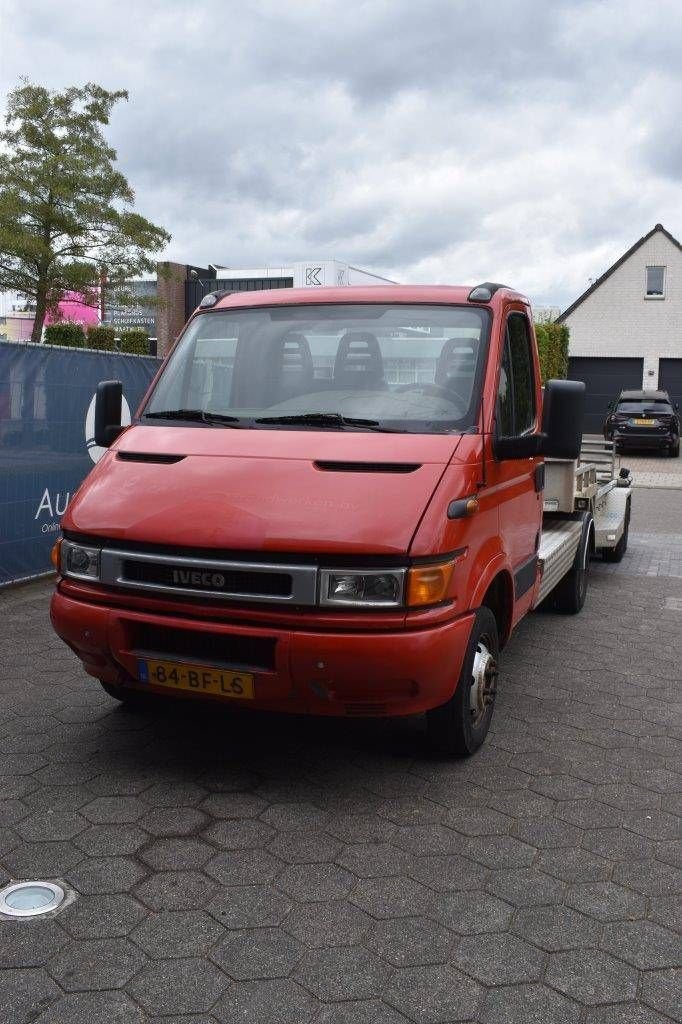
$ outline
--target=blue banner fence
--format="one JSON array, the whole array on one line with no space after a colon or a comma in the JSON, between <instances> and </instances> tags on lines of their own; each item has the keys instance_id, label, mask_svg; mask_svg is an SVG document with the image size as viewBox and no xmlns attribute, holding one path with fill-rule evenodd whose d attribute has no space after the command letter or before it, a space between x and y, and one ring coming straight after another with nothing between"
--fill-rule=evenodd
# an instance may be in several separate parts
<instances>
[{"instance_id":1,"label":"blue banner fence","mask_svg":"<svg viewBox=\"0 0 682 1024\"><path fill-rule=\"evenodd\" d=\"M94 442L94 400L98 382L109 378L123 381L123 420L128 423L161 362L156 358L15 342L0 342L0 586L50 572L50 551L59 532L59 522L73 493L104 452Z\"/></svg>"}]
</instances>

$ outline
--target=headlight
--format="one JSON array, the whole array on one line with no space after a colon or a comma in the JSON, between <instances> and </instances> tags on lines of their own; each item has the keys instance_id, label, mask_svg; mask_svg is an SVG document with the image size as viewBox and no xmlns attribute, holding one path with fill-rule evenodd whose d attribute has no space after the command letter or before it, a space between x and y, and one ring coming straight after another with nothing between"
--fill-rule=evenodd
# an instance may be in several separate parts
<instances>
[{"instance_id":1,"label":"headlight","mask_svg":"<svg viewBox=\"0 0 682 1024\"><path fill-rule=\"evenodd\" d=\"M63 540L60 549L60 572L66 576L86 580L98 580L100 573L100 549L83 545L67 540Z\"/></svg>"},{"instance_id":2,"label":"headlight","mask_svg":"<svg viewBox=\"0 0 682 1024\"><path fill-rule=\"evenodd\" d=\"M395 608L402 607L406 569L397 569L388 571L379 570L363 571L321 570L320 605Z\"/></svg>"}]
</instances>

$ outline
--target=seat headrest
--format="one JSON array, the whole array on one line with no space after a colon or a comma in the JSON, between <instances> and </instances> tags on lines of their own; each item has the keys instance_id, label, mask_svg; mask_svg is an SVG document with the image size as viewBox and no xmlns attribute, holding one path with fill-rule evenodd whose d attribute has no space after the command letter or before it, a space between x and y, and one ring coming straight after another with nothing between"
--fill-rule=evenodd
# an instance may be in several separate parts
<instances>
[{"instance_id":1,"label":"seat headrest","mask_svg":"<svg viewBox=\"0 0 682 1024\"><path fill-rule=\"evenodd\" d=\"M334 366L334 382L343 386L369 388L380 385L383 380L383 363L381 349L376 338L372 333L364 331L348 331L340 339Z\"/></svg>"},{"instance_id":2,"label":"seat headrest","mask_svg":"<svg viewBox=\"0 0 682 1024\"><path fill-rule=\"evenodd\" d=\"M460 338L450 338L444 344L437 362L434 380L436 384L445 385L450 378L470 378L474 375L476 360L475 353L469 346L468 339Z\"/></svg>"}]
</instances>

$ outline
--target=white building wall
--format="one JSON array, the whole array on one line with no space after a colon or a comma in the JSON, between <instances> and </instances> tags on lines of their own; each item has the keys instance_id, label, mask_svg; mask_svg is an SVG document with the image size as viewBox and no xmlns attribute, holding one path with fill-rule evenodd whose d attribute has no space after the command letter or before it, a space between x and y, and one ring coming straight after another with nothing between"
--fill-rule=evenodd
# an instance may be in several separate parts
<instances>
[{"instance_id":1,"label":"white building wall","mask_svg":"<svg viewBox=\"0 0 682 1024\"><path fill-rule=\"evenodd\" d=\"M644 359L643 387L654 390L658 384L658 361L660 357L682 358L682 253L660 230L641 246L563 321L570 327L570 356L617 357L639 357ZM665 266L665 295L664 299L646 298L646 266Z\"/></svg>"}]
</instances>

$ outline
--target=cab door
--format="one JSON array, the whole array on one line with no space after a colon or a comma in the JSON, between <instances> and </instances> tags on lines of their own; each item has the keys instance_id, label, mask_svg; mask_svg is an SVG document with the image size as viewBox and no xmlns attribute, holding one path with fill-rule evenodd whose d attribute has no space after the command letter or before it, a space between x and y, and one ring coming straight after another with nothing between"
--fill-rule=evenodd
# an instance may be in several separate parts
<instances>
[{"instance_id":1,"label":"cab door","mask_svg":"<svg viewBox=\"0 0 682 1024\"><path fill-rule=\"evenodd\" d=\"M494 470L497 486L500 537L512 567L514 582L514 622L529 609L536 578L538 551L542 518L542 459L535 456L495 461ZM497 437L518 437L533 433L538 429L539 412L537 402L539 380L530 323L525 312L511 311L507 316L501 353L494 431Z\"/></svg>"}]
</instances>

